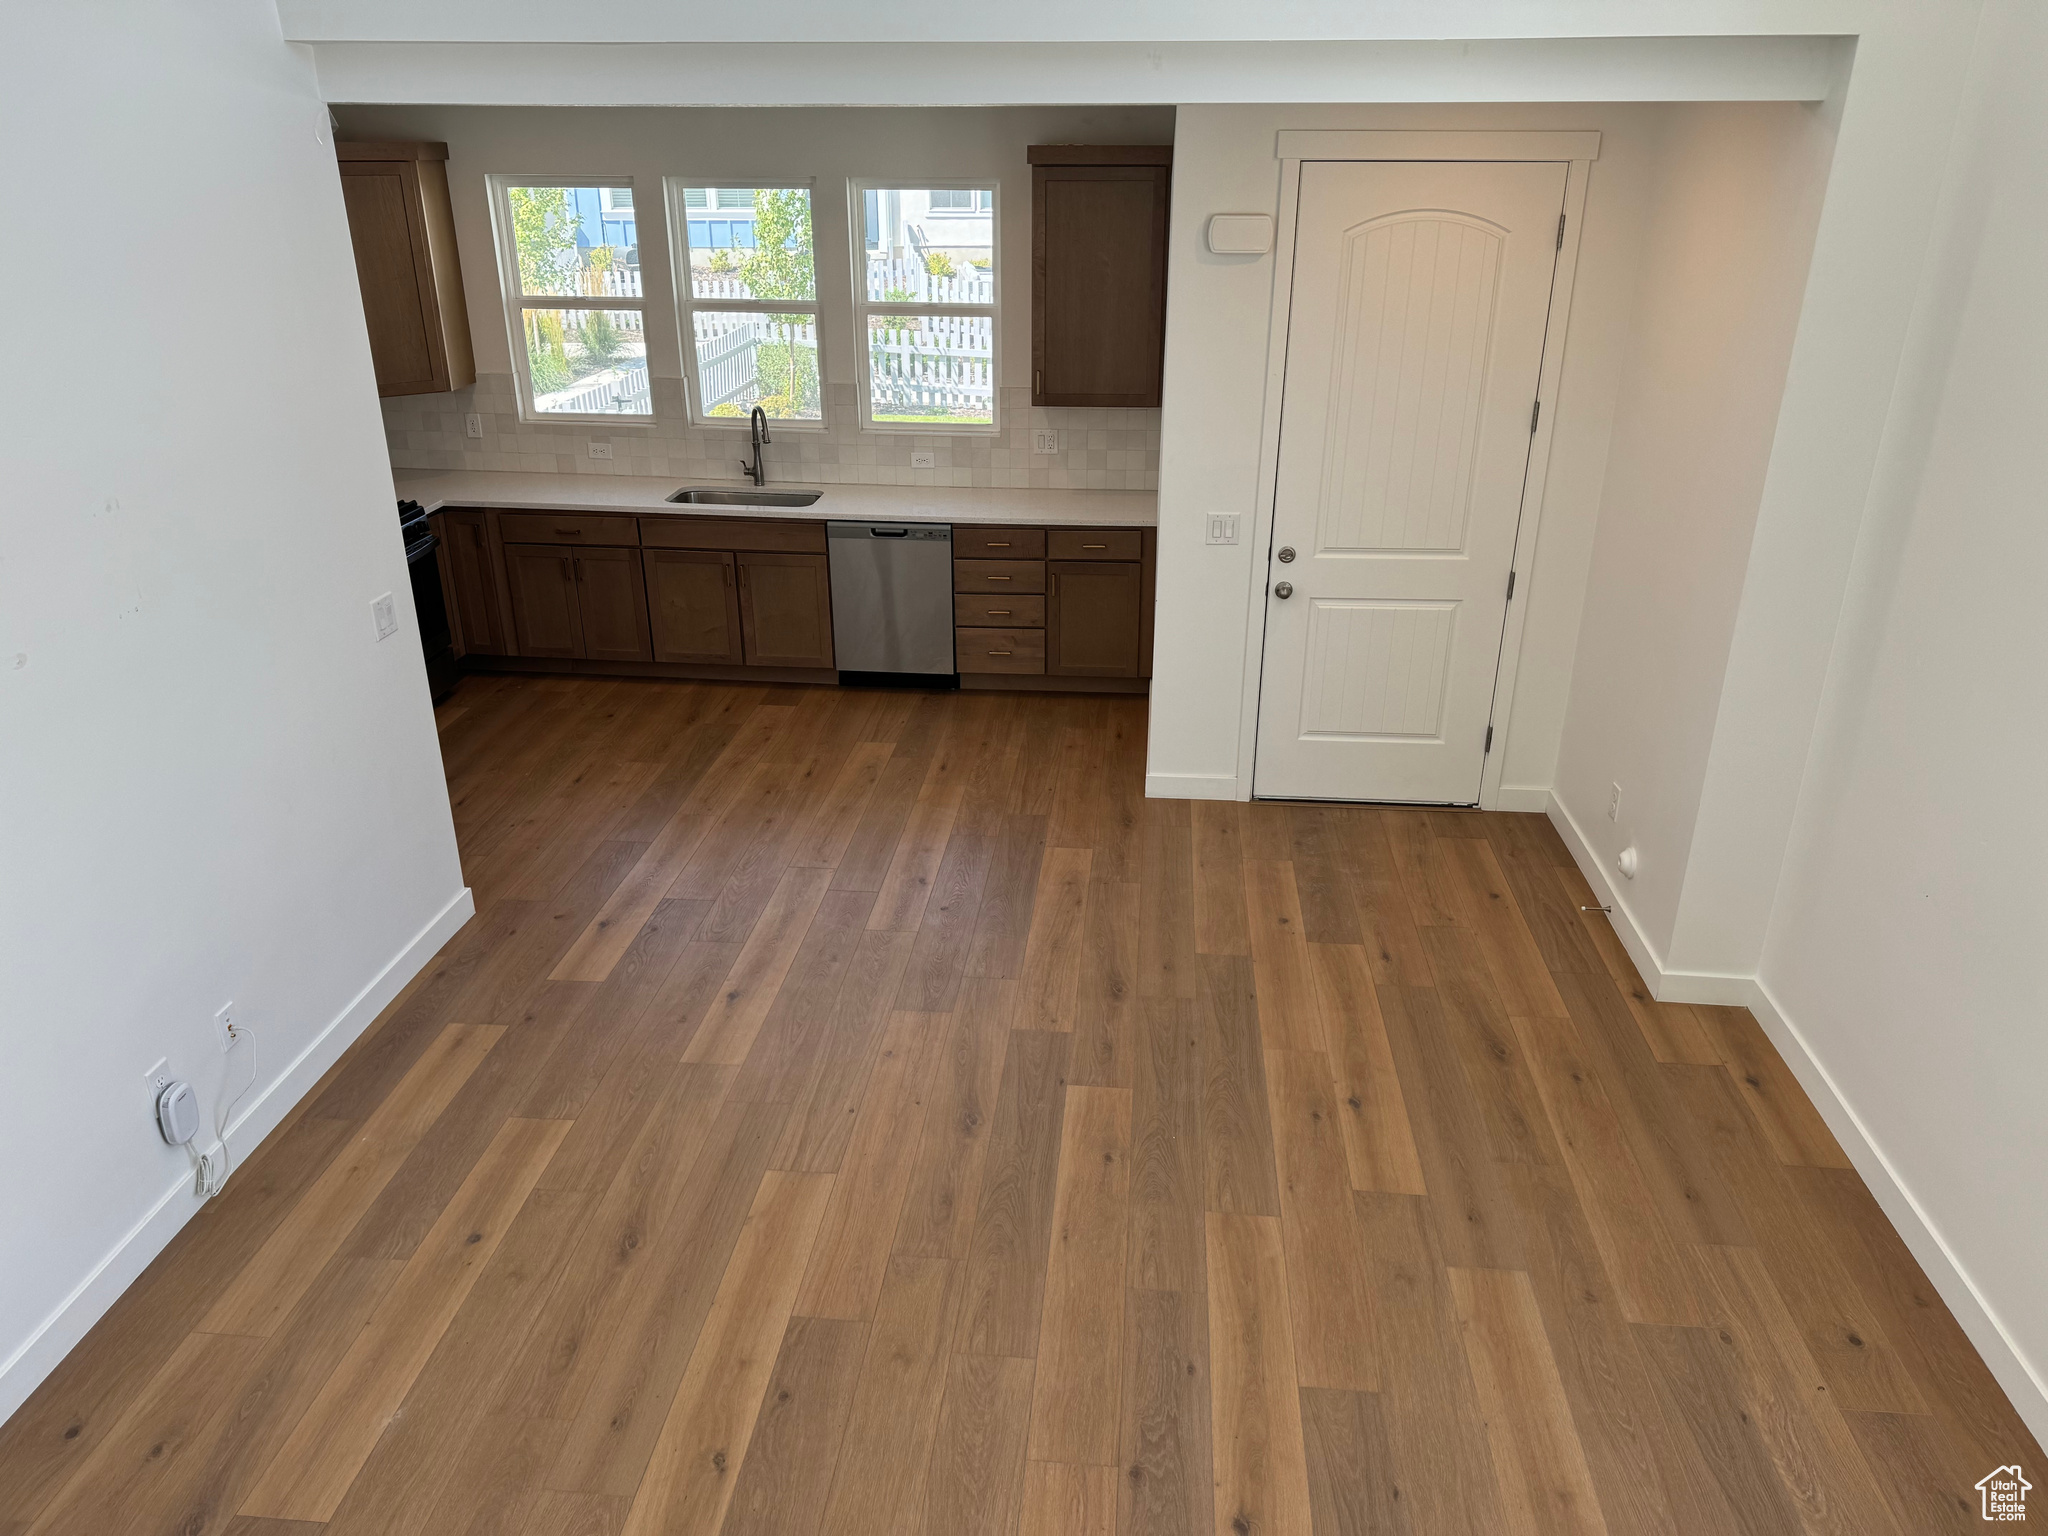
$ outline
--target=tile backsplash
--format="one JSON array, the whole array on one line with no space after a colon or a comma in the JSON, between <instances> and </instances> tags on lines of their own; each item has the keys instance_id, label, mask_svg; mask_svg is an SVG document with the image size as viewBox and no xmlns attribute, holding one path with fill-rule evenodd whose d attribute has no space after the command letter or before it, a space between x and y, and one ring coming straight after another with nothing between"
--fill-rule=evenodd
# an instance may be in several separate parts
<instances>
[{"instance_id":1,"label":"tile backsplash","mask_svg":"<svg viewBox=\"0 0 2048 1536\"><path fill-rule=\"evenodd\" d=\"M924 434L860 431L855 385L825 384L826 430L778 428L766 456L768 481L785 482L1136 490L1157 488L1160 413L1157 409L1033 408L1026 388L1001 389L998 433L992 435ZM594 423L521 422L510 374L480 374L475 386L443 395L388 398L382 402L391 463L399 469L455 469L661 476L726 482L743 478L739 460L751 454L746 432L689 426L680 379L652 378L655 422L613 429ZM1045 455L1032 452L1034 428L1058 431L1059 452ZM483 437L466 437L465 415L481 414ZM613 445L611 459L593 459L588 452L592 441ZM934 454L932 469L912 469L912 452Z\"/></svg>"}]
</instances>

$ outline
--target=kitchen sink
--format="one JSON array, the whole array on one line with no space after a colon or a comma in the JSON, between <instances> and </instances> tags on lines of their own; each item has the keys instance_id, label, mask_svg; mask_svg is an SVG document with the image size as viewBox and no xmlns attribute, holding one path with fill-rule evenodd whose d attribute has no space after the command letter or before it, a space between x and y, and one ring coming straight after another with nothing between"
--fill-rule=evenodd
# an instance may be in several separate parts
<instances>
[{"instance_id":1,"label":"kitchen sink","mask_svg":"<svg viewBox=\"0 0 2048 1536\"><path fill-rule=\"evenodd\" d=\"M737 490L685 487L666 498L669 503L699 505L801 508L814 505L823 494L817 490L797 491Z\"/></svg>"}]
</instances>

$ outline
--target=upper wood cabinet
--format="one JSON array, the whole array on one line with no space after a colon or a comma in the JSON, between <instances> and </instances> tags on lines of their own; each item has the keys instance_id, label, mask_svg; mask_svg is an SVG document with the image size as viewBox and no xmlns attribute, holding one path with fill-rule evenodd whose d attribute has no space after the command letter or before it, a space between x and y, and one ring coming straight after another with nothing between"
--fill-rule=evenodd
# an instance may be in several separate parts
<instances>
[{"instance_id":1,"label":"upper wood cabinet","mask_svg":"<svg viewBox=\"0 0 2048 1536\"><path fill-rule=\"evenodd\" d=\"M1152 407L1161 400L1171 146L1030 146L1033 175L1033 402L1041 406Z\"/></svg>"},{"instance_id":2,"label":"upper wood cabinet","mask_svg":"<svg viewBox=\"0 0 2048 1536\"><path fill-rule=\"evenodd\" d=\"M474 383L475 369L447 180L445 143L355 142L335 144L379 394L390 396L445 392Z\"/></svg>"}]
</instances>

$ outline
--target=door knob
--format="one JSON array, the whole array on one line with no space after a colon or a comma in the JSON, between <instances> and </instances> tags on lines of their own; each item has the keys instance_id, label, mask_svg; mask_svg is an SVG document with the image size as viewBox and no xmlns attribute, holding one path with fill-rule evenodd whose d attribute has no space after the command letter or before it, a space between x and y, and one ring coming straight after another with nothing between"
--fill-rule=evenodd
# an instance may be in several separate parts
<instances>
[{"instance_id":1,"label":"door knob","mask_svg":"<svg viewBox=\"0 0 2048 1536\"><path fill-rule=\"evenodd\" d=\"M1282 546L1277 553L1278 560L1283 563L1291 563L1296 557L1296 550L1291 546Z\"/></svg>"},{"instance_id":2,"label":"door knob","mask_svg":"<svg viewBox=\"0 0 2048 1536\"><path fill-rule=\"evenodd\" d=\"M1281 581L1274 586L1273 591L1275 597L1283 600L1289 598L1293 595L1294 588L1292 583L1287 581Z\"/></svg>"}]
</instances>

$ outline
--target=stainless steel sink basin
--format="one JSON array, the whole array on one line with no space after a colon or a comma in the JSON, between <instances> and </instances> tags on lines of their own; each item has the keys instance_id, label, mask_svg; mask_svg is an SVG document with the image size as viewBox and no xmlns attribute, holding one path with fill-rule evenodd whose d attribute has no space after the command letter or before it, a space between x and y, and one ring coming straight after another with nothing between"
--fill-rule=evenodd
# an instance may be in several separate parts
<instances>
[{"instance_id":1,"label":"stainless steel sink basin","mask_svg":"<svg viewBox=\"0 0 2048 1536\"><path fill-rule=\"evenodd\" d=\"M665 498L672 504L801 508L813 505L821 498L820 491L782 491L718 489L685 487Z\"/></svg>"}]
</instances>

